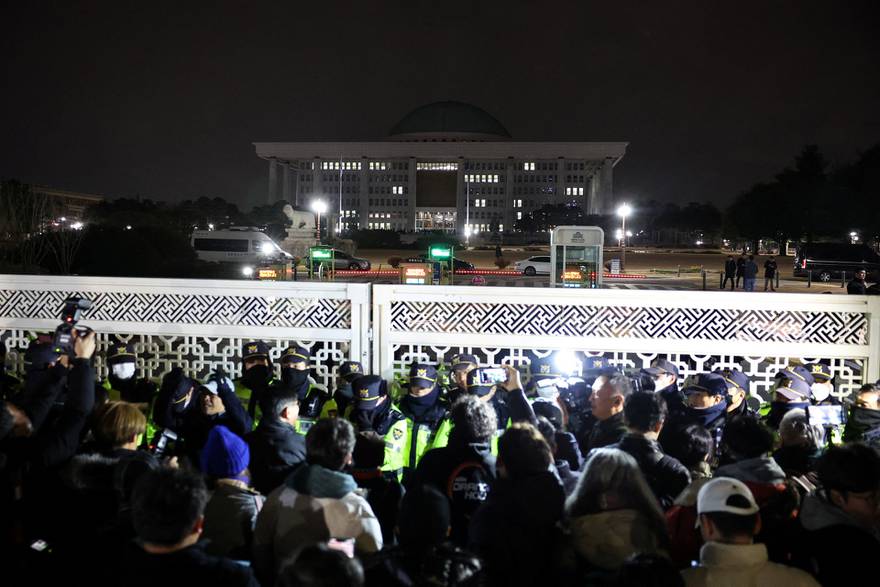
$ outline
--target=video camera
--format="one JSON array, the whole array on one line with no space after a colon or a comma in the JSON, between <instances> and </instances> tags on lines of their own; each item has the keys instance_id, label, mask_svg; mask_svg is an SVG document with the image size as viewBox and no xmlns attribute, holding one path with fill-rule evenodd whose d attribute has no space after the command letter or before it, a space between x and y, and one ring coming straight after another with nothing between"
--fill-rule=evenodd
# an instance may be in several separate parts
<instances>
[{"instance_id":1,"label":"video camera","mask_svg":"<svg viewBox=\"0 0 880 587\"><path fill-rule=\"evenodd\" d=\"M73 333L74 329L81 333L88 333L90 329L83 327L76 328L76 324L80 320L82 312L92 307L91 301L85 298L72 297L65 300L62 312L62 324L56 328L53 341L53 346L56 352L63 355L74 356L74 337Z\"/></svg>"},{"instance_id":2,"label":"video camera","mask_svg":"<svg viewBox=\"0 0 880 587\"><path fill-rule=\"evenodd\" d=\"M164 428L154 439L153 443L150 447L151 452L157 457L162 457L174 453L178 436L174 431L168 428Z\"/></svg>"},{"instance_id":3,"label":"video camera","mask_svg":"<svg viewBox=\"0 0 880 587\"><path fill-rule=\"evenodd\" d=\"M655 383L653 378L648 374L639 369L633 369L631 370L626 370L624 373L629 380L631 384L633 392L655 392Z\"/></svg>"}]
</instances>

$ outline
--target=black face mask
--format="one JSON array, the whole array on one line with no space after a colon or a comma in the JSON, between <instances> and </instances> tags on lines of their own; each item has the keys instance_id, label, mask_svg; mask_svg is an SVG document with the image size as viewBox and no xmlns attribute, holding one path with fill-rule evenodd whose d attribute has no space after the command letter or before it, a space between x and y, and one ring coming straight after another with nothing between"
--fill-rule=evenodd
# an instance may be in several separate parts
<instances>
[{"instance_id":1,"label":"black face mask","mask_svg":"<svg viewBox=\"0 0 880 587\"><path fill-rule=\"evenodd\" d=\"M309 370L299 370L291 367L281 368L281 379L285 386L298 392L302 400L307 390L307 386L309 374Z\"/></svg>"},{"instance_id":2,"label":"black face mask","mask_svg":"<svg viewBox=\"0 0 880 587\"><path fill-rule=\"evenodd\" d=\"M710 407L701 409L688 406L685 410L689 417L699 422L704 428L710 425L725 414L728 405L726 401L723 401Z\"/></svg>"},{"instance_id":3,"label":"black face mask","mask_svg":"<svg viewBox=\"0 0 880 587\"><path fill-rule=\"evenodd\" d=\"M258 387L266 386L270 376L270 371L268 366L257 364L244 371L241 379L244 384L251 389Z\"/></svg>"}]
</instances>

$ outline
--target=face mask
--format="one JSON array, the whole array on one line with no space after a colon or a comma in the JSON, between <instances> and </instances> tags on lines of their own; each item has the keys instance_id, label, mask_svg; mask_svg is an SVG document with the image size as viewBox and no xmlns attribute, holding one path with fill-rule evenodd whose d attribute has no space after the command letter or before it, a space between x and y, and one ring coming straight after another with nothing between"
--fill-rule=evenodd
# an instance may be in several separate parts
<instances>
[{"instance_id":1,"label":"face mask","mask_svg":"<svg viewBox=\"0 0 880 587\"><path fill-rule=\"evenodd\" d=\"M308 379L309 371L305 370L300 370L290 367L282 368L281 373L281 377L284 384L288 387L297 391L300 391Z\"/></svg>"},{"instance_id":2,"label":"face mask","mask_svg":"<svg viewBox=\"0 0 880 587\"><path fill-rule=\"evenodd\" d=\"M823 401L829 397L831 393L832 389L831 385L827 383L814 383L811 387L813 398L817 403Z\"/></svg>"},{"instance_id":3,"label":"face mask","mask_svg":"<svg viewBox=\"0 0 880 587\"><path fill-rule=\"evenodd\" d=\"M727 401L722 401L722 402L703 409L688 407L687 412L691 417L700 422L703 427L709 426L712 423L721 415L726 414L727 406Z\"/></svg>"},{"instance_id":4,"label":"face mask","mask_svg":"<svg viewBox=\"0 0 880 587\"><path fill-rule=\"evenodd\" d=\"M264 385L268 382L269 376L269 368L266 366L257 364L245 371L242 376L242 382L251 389Z\"/></svg>"},{"instance_id":5,"label":"face mask","mask_svg":"<svg viewBox=\"0 0 880 587\"><path fill-rule=\"evenodd\" d=\"M112 375L118 379L123 380L131 379L135 375L136 365L133 363L127 362L112 365L111 368Z\"/></svg>"}]
</instances>

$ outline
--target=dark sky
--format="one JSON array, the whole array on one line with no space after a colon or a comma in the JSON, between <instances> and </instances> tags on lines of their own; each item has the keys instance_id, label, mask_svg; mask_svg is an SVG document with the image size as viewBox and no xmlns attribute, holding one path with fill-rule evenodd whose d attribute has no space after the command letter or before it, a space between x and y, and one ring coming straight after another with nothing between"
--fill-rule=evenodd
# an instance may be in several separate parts
<instances>
[{"instance_id":1,"label":"dark sky","mask_svg":"<svg viewBox=\"0 0 880 587\"><path fill-rule=\"evenodd\" d=\"M851 1L593 2L369 0L357 2L283 2L262 4L242 2L15 2L1 13L5 88L0 94L0 176L113 196L134 195L173 200L216 194L246 206L265 197L267 165L255 156L251 142L316 138L370 139L382 137L408 110L428 102L451 99L474 103L498 117L515 138L630 141L628 153L615 172L617 194L676 201L709 200L723 205L754 182L770 178L807 143L818 143L833 162L844 162L880 139L880 25L876 0Z\"/></svg>"}]
</instances>

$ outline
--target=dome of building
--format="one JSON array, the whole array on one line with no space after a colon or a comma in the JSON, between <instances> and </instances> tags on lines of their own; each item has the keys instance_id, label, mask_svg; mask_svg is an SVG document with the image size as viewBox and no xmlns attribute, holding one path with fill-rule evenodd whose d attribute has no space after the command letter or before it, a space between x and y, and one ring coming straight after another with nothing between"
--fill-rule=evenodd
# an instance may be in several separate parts
<instances>
[{"instance_id":1,"label":"dome of building","mask_svg":"<svg viewBox=\"0 0 880 587\"><path fill-rule=\"evenodd\" d=\"M509 139L510 135L500 122L481 108L469 104L452 101L444 101L422 106L411 111L398 122L390 131L390 137L402 140L490 140Z\"/></svg>"}]
</instances>

